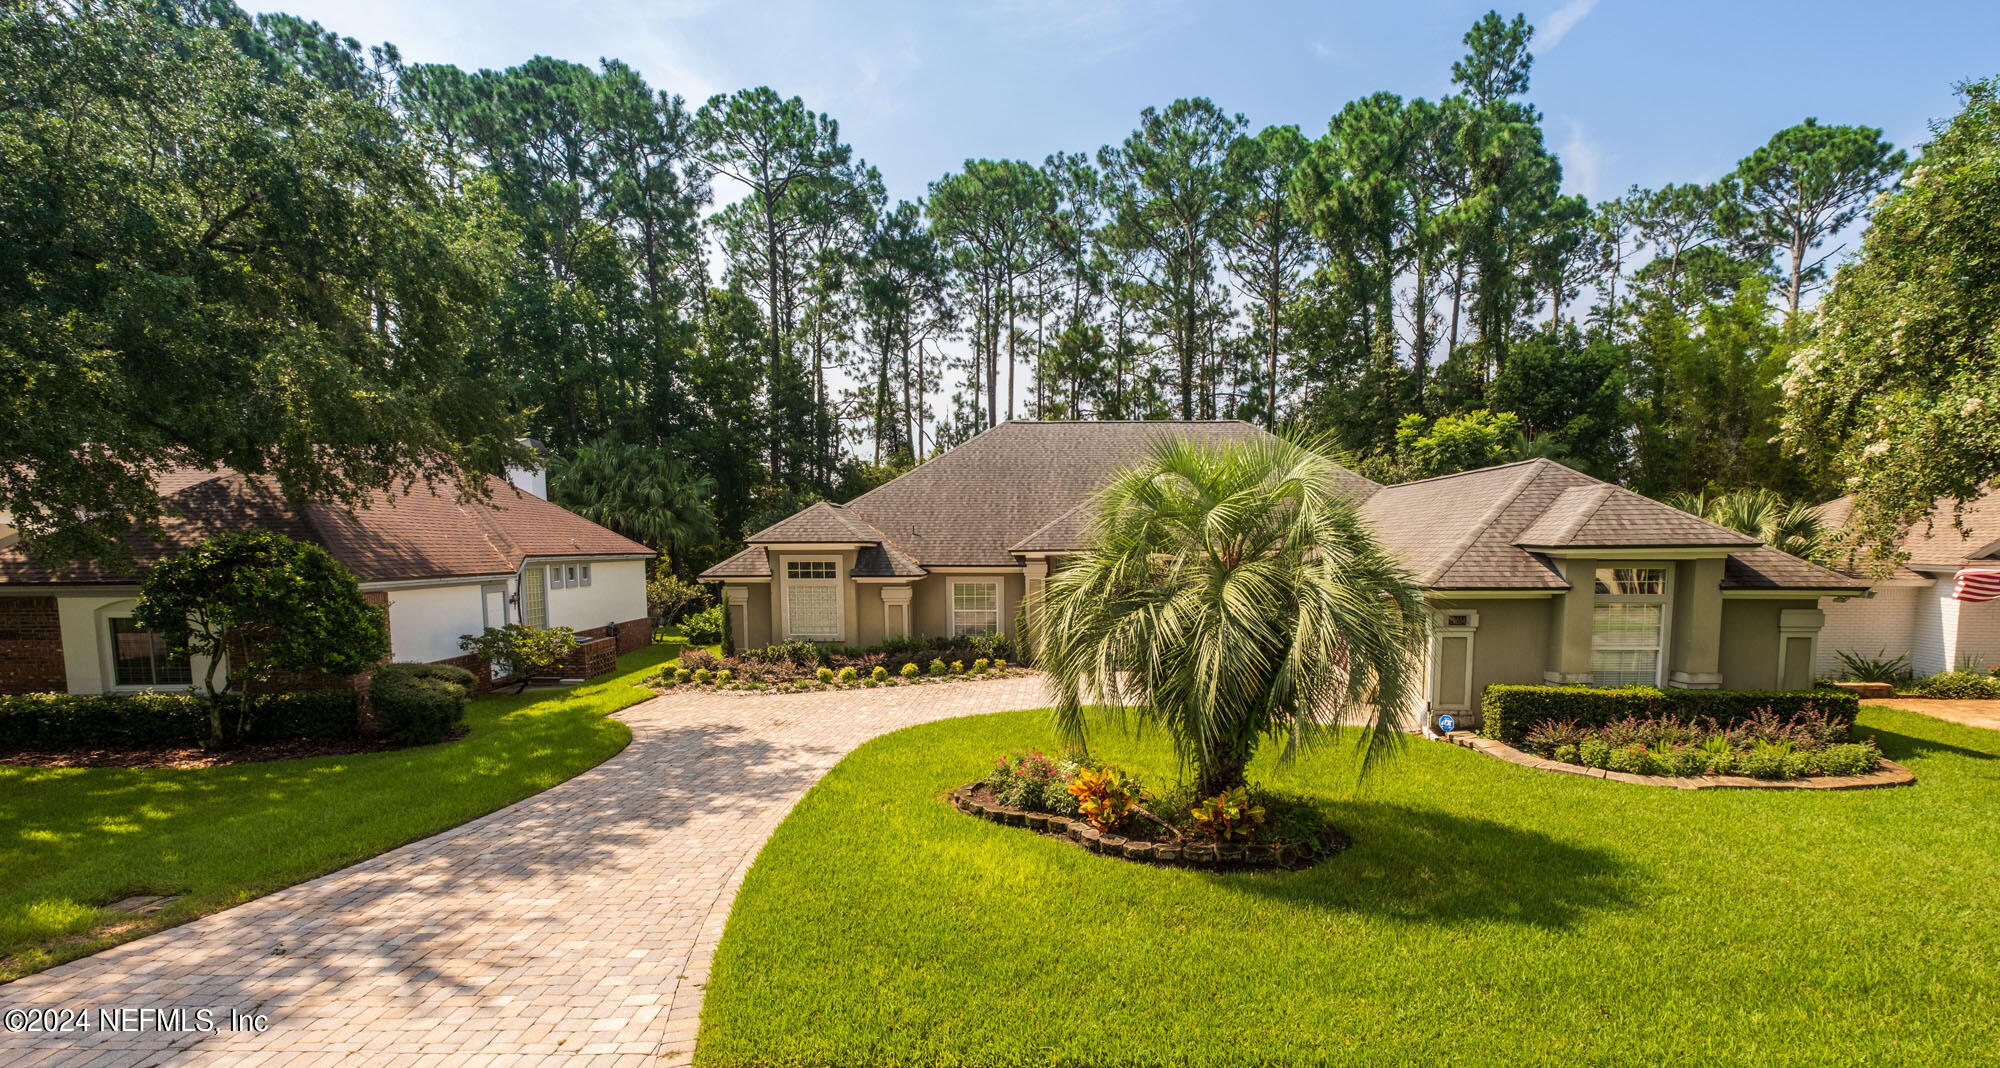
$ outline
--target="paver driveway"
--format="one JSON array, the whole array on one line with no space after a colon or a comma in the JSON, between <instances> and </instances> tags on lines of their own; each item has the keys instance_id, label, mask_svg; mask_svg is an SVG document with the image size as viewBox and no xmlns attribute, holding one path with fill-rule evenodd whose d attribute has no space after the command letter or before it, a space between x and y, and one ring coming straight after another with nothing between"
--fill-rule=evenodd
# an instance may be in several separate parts
<instances>
[{"instance_id":1,"label":"paver driveway","mask_svg":"<svg viewBox=\"0 0 2000 1068\"><path fill-rule=\"evenodd\" d=\"M98 1008L173 1009L213 1011L221 1033L96 1030L64 1036L0 1033L0 1065L332 1064L404 1065L501 1064L677 1065L690 1061L701 995L730 902L759 847L806 789L855 745L904 725L954 716L1047 704L1038 675L1003 680L797 695L669 694L620 713L635 735L629 747L599 767L509 808L330 875L0 987L0 1010L35 1007ZM267 1031L228 1030L229 1010L267 1015Z\"/></svg>"}]
</instances>

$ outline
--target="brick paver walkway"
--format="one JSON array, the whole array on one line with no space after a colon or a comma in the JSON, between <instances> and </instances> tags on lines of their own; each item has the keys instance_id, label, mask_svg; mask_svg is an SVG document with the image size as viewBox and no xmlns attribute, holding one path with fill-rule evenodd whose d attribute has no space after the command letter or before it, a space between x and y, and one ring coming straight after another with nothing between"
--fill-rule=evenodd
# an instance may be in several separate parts
<instances>
[{"instance_id":1,"label":"brick paver walkway","mask_svg":"<svg viewBox=\"0 0 2000 1068\"><path fill-rule=\"evenodd\" d=\"M1880 705L1919 713L1965 725L2000 730L2000 700L1966 700L1918 698L1863 699L1864 705Z\"/></svg>"},{"instance_id":2,"label":"brick paver walkway","mask_svg":"<svg viewBox=\"0 0 2000 1068\"><path fill-rule=\"evenodd\" d=\"M861 742L904 725L961 715L1047 704L1038 675L1007 680L798 695L670 694L625 711L634 741L606 764L509 808L330 875L0 987L0 1009L55 1007L97 1009L180 1009L213 1011L221 1033L97 1030L60 1036L0 1033L0 1065L364 1064L393 1067L471 1064L683 1065L690 1062L702 991L730 903L752 858L792 805L818 777ZM229 1011L267 1015L266 1031L228 1030Z\"/></svg>"}]
</instances>

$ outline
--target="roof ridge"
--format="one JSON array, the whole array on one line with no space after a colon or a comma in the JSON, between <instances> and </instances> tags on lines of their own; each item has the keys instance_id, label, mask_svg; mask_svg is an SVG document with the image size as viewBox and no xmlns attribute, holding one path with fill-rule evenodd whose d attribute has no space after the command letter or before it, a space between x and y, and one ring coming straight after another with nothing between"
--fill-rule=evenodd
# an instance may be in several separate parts
<instances>
[{"instance_id":1,"label":"roof ridge","mask_svg":"<svg viewBox=\"0 0 2000 1068\"><path fill-rule=\"evenodd\" d=\"M1603 508L1619 487L1609 483L1601 483L1594 486L1588 485L1569 487L1563 493L1579 490L1596 493L1596 501L1584 512L1572 520L1561 533L1565 543L1588 524Z\"/></svg>"},{"instance_id":2,"label":"roof ridge","mask_svg":"<svg viewBox=\"0 0 2000 1068\"><path fill-rule=\"evenodd\" d=\"M1515 481L1468 529L1468 533L1457 541L1439 565L1423 578L1425 585L1432 585L1434 580L1449 572L1499 515L1514 502L1539 473L1535 467L1524 467L1523 476L1517 476ZM1531 465L1541 458L1517 463Z\"/></svg>"},{"instance_id":3,"label":"roof ridge","mask_svg":"<svg viewBox=\"0 0 2000 1068\"><path fill-rule=\"evenodd\" d=\"M1563 466L1544 457L1532 457L1527 459L1514 461L1424 478L1395 483L1381 484L1382 488L1399 488L1497 471L1513 467L1539 464ZM1579 471L1575 473L1587 478L1592 478Z\"/></svg>"}]
</instances>

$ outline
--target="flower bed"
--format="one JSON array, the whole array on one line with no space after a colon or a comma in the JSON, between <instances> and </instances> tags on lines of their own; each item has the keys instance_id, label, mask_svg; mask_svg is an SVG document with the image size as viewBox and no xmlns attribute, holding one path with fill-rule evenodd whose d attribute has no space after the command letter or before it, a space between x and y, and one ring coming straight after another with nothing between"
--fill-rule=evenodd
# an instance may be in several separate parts
<instances>
[{"instance_id":1,"label":"flower bed","mask_svg":"<svg viewBox=\"0 0 2000 1068\"><path fill-rule=\"evenodd\" d=\"M684 685L739 692L794 692L818 689L871 688L937 682L970 681L1025 674L1008 662L1013 646L1002 636L964 641L894 641L865 650L836 649L802 641L777 644L722 658L700 648L684 651L676 668L668 668L645 681L660 690Z\"/></svg>"},{"instance_id":2,"label":"flower bed","mask_svg":"<svg viewBox=\"0 0 2000 1068\"><path fill-rule=\"evenodd\" d=\"M1808 703L1787 717L1767 708L1725 725L1713 719L1685 720L1672 717L1629 717L1596 727L1573 720L1543 720L1527 728L1523 750L1558 763L1631 775L1680 778L1700 776L1740 776L1754 779L1787 781L1824 776L1862 776L1882 766L1882 755L1872 740L1851 741L1849 723Z\"/></svg>"},{"instance_id":3,"label":"flower bed","mask_svg":"<svg viewBox=\"0 0 2000 1068\"><path fill-rule=\"evenodd\" d=\"M1149 863L1206 868L1304 869L1343 849L1350 843L1312 802L1242 787L1210 798L1197 798L1184 786L1155 794L1143 789L1137 778L1116 767L1076 756L1056 759L1032 751L1002 757L989 777L951 792L950 802L962 811L1005 825L1017 826L1067 839L1092 852Z\"/></svg>"}]
</instances>

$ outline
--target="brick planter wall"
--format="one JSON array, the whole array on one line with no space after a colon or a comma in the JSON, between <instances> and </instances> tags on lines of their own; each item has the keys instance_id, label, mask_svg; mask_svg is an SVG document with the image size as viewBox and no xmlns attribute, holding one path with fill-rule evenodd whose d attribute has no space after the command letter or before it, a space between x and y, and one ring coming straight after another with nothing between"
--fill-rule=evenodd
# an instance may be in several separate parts
<instances>
[{"instance_id":1,"label":"brick planter wall","mask_svg":"<svg viewBox=\"0 0 2000 1068\"><path fill-rule=\"evenodd\" d=\"M67 692L67 685L57 603L55 597L0 597L0 693Z\"/></svg>"}]
</instances>

